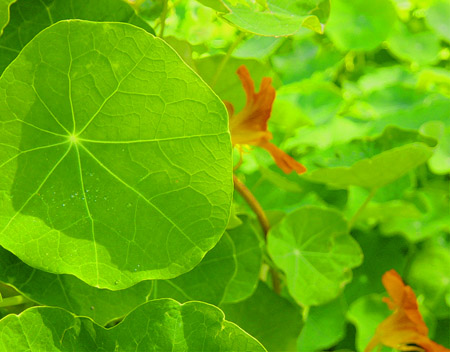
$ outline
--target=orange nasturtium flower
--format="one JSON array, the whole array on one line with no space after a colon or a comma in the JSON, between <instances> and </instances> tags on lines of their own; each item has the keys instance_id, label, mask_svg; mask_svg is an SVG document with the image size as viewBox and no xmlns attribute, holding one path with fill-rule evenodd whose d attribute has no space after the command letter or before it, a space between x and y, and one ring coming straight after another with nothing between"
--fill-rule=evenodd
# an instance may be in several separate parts
<instances>
[{"instance_id":1,"label":"orange nasturtium flower","mask_svg":"<svg viewBox=\"0 0 450 352\"><path fill-rule=\"evenodd\" d=\"M394 270L390 270L383 275L382 282L391 298L383 298L383 300L393 312L389 317L379 324L374 336L364 351L369 352L377 346L382 345L396 349L400 351L413 351L422 350L426 352L450 352L450 350L432 341L428 337L428 329L418 309L417 299L411 287L404 284L399 274Z\"/></svg>"},{"instance_id":2,"label":"orange nasturtium flower","mask_svg":"<svg viewBox=\"0 0 450 352\"><path fill-rule=\"evenodd\" d=\"M272 139L272 134L267 128L267 122L270 117L273 103L276 93L274 88L271 84L271 78L267 77L263 78L261 83L259 93L255 92L254 83L246 66L243 65L238 68L237 73L241 81L247 97L246 104L242 111L234 115L234 108L232 104L225 101L230 117L230 130L233 145L252 145L261 147L267 150L271 155L276 163L286 174L295 171L299 174L305 173L306 168L273 144L268 141Z\"/></svg>"}]
</instances>

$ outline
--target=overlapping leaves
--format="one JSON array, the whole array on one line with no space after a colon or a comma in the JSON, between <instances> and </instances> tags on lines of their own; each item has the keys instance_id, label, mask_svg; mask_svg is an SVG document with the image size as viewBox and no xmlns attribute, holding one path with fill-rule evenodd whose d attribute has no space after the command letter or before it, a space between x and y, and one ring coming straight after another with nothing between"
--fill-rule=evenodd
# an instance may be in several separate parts
<instances>
[{"instance_id":1,"label":"overlapping leaves","mask_svg":"<svg viewBox=\"0 0 450 352\"><path fill-rule=\"evenodd\" d=\"M149 302L141 306L127 316L122 323L110 329L106 329L94 323L89 318L77 317L60 308L40 307L30 309L19 316L11 315L0 321L0 339L3 347L7 350L66 351L127 351L139 349L149 351L265 351L261 344L234 324L225 320L222 312L213 306L199 302L192 302L181 305L176 301L168 299L163 299Z\"/></svg>"}]
</instances>

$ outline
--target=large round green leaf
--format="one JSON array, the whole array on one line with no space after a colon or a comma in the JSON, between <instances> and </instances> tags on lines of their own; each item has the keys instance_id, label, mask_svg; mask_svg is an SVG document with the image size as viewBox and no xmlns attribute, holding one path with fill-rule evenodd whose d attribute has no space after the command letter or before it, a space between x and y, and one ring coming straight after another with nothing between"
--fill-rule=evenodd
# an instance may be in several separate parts
<instances>
[{"instance_id":1,"label":"large round green leaf","mask_svg":"<svg viewBox=\"0 0 450 352\"><path fill-rule=\"evenodd\" d=\"M305 206L289 214L279 223L270 230L268 237L268 251L275 263L285 272L288 289L295 300L305 306L322 304L331 300L339 294L345 284L351 280L352 275L351 268L361 265L362 259L362 252L357 242L348 234L347 223L337 211L319 208L314 206Z\"/></svg>"},{"instance_id":2,"label":"large round green leaf","mask_svg":"<svg viewBox=\"0 0 450 352\"><path fill-rule=\"evenodd\" d=\"M154 34L153 30L144 20L137 16L132 7L122 0L82 0L72 1L68 4L67 0L47 0L37 1L19 0L11 6L11 20L5 28L3 36L0 37L0 75L9 64L19 53L25 45L41 31L51 25L61 20L70 19L80 19L94 21L105 21L130 23L140 27Z\"/></svg>"},{"instance_id":3,"label":"large round green leaf","mask_svg":"<svg viewBox=\"0 0 450 352\"><path fill-rule=\"evenodd\" d=\"M326 26L326 32L339 49L344 50L371 50L376 48L381 42L387 38L396 20L396 14L392 2L388 0L369 1L363 0L333 0L331 3L330 17Z\"/></svg>"},{"instance_id":4,"label":"large round green leaf","mask_svg":"<svg viewBox=\"0 0 450 352\"><path fill-rule=\"evenodd\" d=\"M110 329L106 329L92 322L89 318L77 317L60 308L39 307L28 309L20 315L10 315L0 321L0 343L6 351L155 351L265 351L264 347L256 340L234 324L225 320L223 312L213 306L199 302L191 302L181 305L172 299L163 299L149 302L139 307L125 318L123 322Z\"/></svg>"},{"instance_id":5,"label":"large round green leaf","mask_svg":"<svg viewBox=\"0 0 450 352\"><path fill-rule=\"evenodd\" d=\"M203 81L182 62L176 53L162 41L134 26L118 23L97 23L74 20L60 22L43 31L31 41L4 73L0 81L0 243L30 266L52 272L72 274L91 285L113 289L126 288L142 280L172 278L192 269L215 244L224 231L228 220L232 191L231 164L231 147L226 110L222 103Z\"/></svg>"}]
</instances>

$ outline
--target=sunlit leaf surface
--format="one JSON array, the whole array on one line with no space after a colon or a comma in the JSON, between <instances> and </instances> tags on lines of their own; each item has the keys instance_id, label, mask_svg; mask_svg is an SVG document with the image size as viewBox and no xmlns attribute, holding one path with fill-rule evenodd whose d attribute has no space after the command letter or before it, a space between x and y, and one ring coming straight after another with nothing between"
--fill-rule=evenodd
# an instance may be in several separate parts
<instances>
[{"instance_id":1,"label":"sunlit leaf surface","mask_svg":"<svg viewBox=\"0 0 450 352\"><path fill-rule=\"evenodd\" d=\"M0 321L0 337L3 347L7 350L60 351L127 351L134 350L159 351L265 351L261 344L234 324L224 320L224 315L218 308L201 302L192 302L181 305L176 301L168 299L151 301L141 306L127 316L122 323L110 329L106 329L94 323L88 318L76 317L62 309L45 307L33 308L28 310L19 316L12 315Z\"/></svg>"},{"instance_id":2,"label":"sunlit leaf surface","mask_svg":"<svg viewBox=\"0 0 450 352\"><path fill-rule=\"evenodd\" d=\"M1 244L28 264L51 272L72 274L93 286L121 289L145 279L171 278L192 269L215 244L225 229L229 214L231 194L231 149L225 108L213 93L179 58L168 46L141 29L125 24L63 21L40 33L5 72L0 82L1 122L0 139L1 191L2 213L0 218ZM58 55L52 53L57 47Z\"/></svg>"}]
</instances>

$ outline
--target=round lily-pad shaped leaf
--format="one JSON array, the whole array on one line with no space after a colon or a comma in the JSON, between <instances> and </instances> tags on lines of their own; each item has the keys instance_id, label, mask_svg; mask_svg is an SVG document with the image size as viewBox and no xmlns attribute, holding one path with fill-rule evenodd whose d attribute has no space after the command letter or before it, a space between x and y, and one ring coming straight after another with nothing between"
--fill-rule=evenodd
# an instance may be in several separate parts
<instances>
[{"instance_id":1,"label":"round lily-pad shaped leaf","mask_svg":"<svg viewBox=\"0 0 450 352\"><path fill-rule=\"evenodd\" d=\"M340 213L334 210L324 209L314 206L305 206L289 214L270 230L268 237L268 252L275 263L285 272L288 289L292 296L299 304L307 306L324 304L337 297L345 285L351 281L352 275L351 269L360 265L362 261L362 252L357 242L348 233L348 225Z\"/></svg>"},{"instance_id":2,"label":"round lily-pad shaped leaf","mask_svg":"<svg viewBox=\"0 0 450 352\"><path fill-rule=\"evenodd\" d=\"M121 23L98 23L76 20L60 22L44 30L29 43L0 78L0 244L29 265L49 272L71 274L93 286L117 290L125 288L143 280L172 278L192 269L217 242L224 231L228 221L232 192L231 147L226 110L222 103L204 82L163 41L136 27Z\"/></svg>"}]
</instances>

